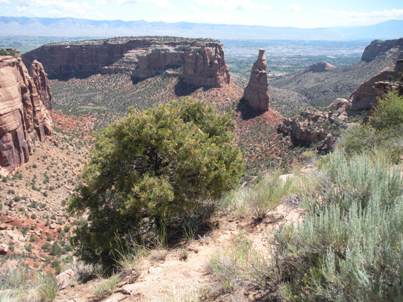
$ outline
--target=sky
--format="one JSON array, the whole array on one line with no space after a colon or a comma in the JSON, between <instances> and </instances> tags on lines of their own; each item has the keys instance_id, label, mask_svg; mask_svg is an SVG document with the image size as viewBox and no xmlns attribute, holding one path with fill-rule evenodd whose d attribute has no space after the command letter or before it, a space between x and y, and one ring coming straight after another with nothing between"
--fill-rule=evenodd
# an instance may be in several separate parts
<instances>
[{"instance_id":1,"label":"sky","mask_svg":"<svg viewBox=\"0 0 403 302\"><path fill-rule=\"evenodd\" d=\"M137 20L175 22L183 21L201 23L232 24L297 27L308 28L341 26L364 25L374 24L389 20L403 20L403 0L336 0L332 1L320 0L0 0L0 16L55 17L70 17L103 20Z\"/></svg>"}]
</instances>

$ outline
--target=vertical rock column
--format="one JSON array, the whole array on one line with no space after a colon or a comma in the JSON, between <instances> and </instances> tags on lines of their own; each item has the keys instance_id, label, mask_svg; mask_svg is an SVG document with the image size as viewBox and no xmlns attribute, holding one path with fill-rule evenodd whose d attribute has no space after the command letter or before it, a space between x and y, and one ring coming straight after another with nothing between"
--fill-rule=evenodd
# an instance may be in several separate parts
<instances>
[{"instance_id":1,"label":"vertical rock column","mask_svg":"<svg viewBox=\"0 0 403 302\"><path fill-rule=\"evenodd\" d=\"M254 64L252 68L249 82L244 92L244 96L243 97L251 108L258 113L266 112L269 108L268 82L267 65L265 54L265 50L260 49L257 61Z\"/></svg>"},{"instance_id":2,"label":"vertical rock column","mask_svg":"<svg viewBox=\"0 0 403 302\"><path fill-rule=\"evenodd\" d=\"M42 63L36 60L35 59L32 63L30 73L33 80L37 89L39 96L42 101L43 105L48 109L52 109L52 99L48 78Z\"/></svg>"}]
</instances>

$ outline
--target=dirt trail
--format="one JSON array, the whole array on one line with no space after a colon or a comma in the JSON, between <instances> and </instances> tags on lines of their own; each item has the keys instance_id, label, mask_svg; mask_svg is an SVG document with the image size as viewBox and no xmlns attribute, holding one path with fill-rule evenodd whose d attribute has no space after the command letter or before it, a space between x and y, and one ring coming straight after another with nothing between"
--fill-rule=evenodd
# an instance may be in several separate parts
<instances>
[{"instance_id":1,"label":"dirt trail","mask_svg":"<svg viewBox=\"0 0 403 302\"><path fill-rule=\"evenodd\" d=\"M253 242L256 247L261 248L267 246L274 229L285 223L297 221L301 216L302 211L291 204L284 203L271 212L264 221L257 225L253 225L250 220L237 220L224 216L218 219L219 227L208 234L178 249L168 250L165 255L162 251L153 253L143 262L144 269L135 283L126 283L120 284L111 296L101 301L115 302L120 301L150 301L154 302L165 301L185 301L204 289L213 287L215 282L208 268L209 261L214 256L224 253L241 233ZM70 288L60 292L56 300L65 302L91 301L94 289L98 281L94 281L89 283ZM183 259L184 254L187 258Z\"/></svg>"}]
</instances>

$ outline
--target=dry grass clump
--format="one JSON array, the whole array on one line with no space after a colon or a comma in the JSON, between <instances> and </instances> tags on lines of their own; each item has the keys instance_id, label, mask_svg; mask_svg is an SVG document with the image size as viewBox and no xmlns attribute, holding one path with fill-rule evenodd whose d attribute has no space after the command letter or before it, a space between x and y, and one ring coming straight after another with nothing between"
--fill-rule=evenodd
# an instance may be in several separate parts
<instances>
[{"instance_id":1,"label":"dry grass clump","mask_svg":"<svg viewBox=\"0 0 403 302\"><path fill-rule=\"evenodd\" d=\"M53 275L33 272L25 268L20 269L16 268L17 269L10 269L5 271L0 274L0 301L9 302L46 302L53 301L56 297L58 289L56 281Z\"/></svg>"}]
</instances>

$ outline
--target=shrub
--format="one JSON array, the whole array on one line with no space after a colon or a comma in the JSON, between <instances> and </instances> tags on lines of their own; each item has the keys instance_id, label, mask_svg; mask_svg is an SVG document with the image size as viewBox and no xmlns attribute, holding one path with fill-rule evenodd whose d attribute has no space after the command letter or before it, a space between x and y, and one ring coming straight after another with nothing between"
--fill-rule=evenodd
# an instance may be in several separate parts
<instances>
[{"instance_id":1,"label":"shrub","mask_svg":"<svg viewBox=\"0 0 403 302\"><path fill-rule=\"evenodd\" d=\"M280 179L281 172L277 171L274 171L265 175L256 181L255 183L237 190L233 191L224 198L223 203L225 208L239 216L248 215L252 216L255 220L261 220L266 216L267 212L279 205L282 199L292 194L295 190L295 181L291 178L284 180Z\"/></svg>"},{"instance_id":2,"label":"shrub","mask_svg":"<svg viewBox=\"0 0 403 302\"><path fill-rule=\"evenodd\" d=\"M379 203L383 206L387 206L396 202L402 195L402 178L399 170L391 167L391 159L384 153L379 151L372 153L358 155L348 158L341 152L336 152L327 158L322 164L322 168L325 172L319 185L321 188L319 195L315 196L309 202L312 206L317 205L322 205L337 204L341 209L348 210L353 202L359 202L363 208L372 203Z\"/></svg>"},{"instance_id":3,"label":"shrub","mask_svg":"<svg viewBox=\"0 0 403 302\"><path fill-rule=\"evenodd\" d=\"M374 149L382 149L388 152L390 157L397 161L399 160L400 154L403 144L403 138L402 134L403 126L403 97L399 96L395 93L391 92L381 99L369 118L368 123L366 124L354 126L347 130L345 132L341 138L338 147L339 150L343 150L346 154L351 155L370 151Z\"/></svg>"},{"instance_id":4,"label":"shrub","mask_svg":"<svg viewBox=\"0 0 403 302\"><path fill-rule=\"evenodd\" d=\"M338 145L337 146L339 150L343 150L346 154L351 155L369 151L375 147L376 143L376 130L370 126L362 125L355 125L345 131L342 136Z\"/></svg>"},{"instance_id":5,"label":"shrub","mask_svg":"<svg viewBox=\"0 0 403 302\"><path fill-rule=\"evenodd\" d=\"M395 170L386 155L378 152L347 158L344 154L337 152L328 157L321 167L322 174L314 191L304 195L310 205L303 222L295 225L285 225L275 236L274 250L263 250L255 251L242 239L232 248L233 252L229 252L213 260L210 266L215 273L223 282L224 286L248 288L263 294L262 301L403 301L403 268L402 264L403 246L403 207L402 176ZM271 252L271 258L264 255Z\"/></svg>"},{"instance_id":6,"label":"shrub","mask_svg":"<svg viewBox=\"0 0 403 302\"><path fill-rule=\"evenodd\" d=\"M95 289L94 291L94 295L96 299L100 300L112 294L114 290L118 284L121 280L121 277L118 275L113 275L99 284L98 284Z\"/></svg>"},{"instance_id":7,"label":"shrub","mask_svg":"<svg viewBox=\"0 0 403 302\"><path fill-rule=\"evenodd\" d=\"M394 171L383 157L370 158L367 154L348 160L343 155L335 153L324 168L328 179L326 187L322 187L322 191L313 203L320 203L321 207L315 207L307 215L301 225L284 227L277 235L277 249L275 255L276 263L268 273L272 283L278 284L277 292L286 300L293 301L401 301L403 294L403 268L401 262L403 250L402 242L403 216L402 179L398 171Z\"/></svg>"},{"instance_id":8,"label":"shrub","mask_svg":"<svg viewBox=\"0 0 403 302\"><path fill-rule=\"evenodd\" d=\"M21 269L6 270L0 273L0 301L43 302L48 302L53 301L56 297L58 288L54 276L40 273L35 273L25 268L19 268Z\"/></svg>"},{"instance_id":9,"label":"shrub","mask_svg":"<svg viewBox=\"0 0 403 302\"><path fill-rule=\"evenodd\" d=\"M399 127L403 125L403 97L398 95L396 92L391 92L381 99L380 99L374 111L371 115L369 119L369 123L372 127L376 129L381 130L389 129Z\"/></svg>"},{"instance_id":10,"label":"shrub","mask_svg":"<svg viewBox=\"0 0 403 302\"><path fill-rule=\"evenodd\" d=\"M233 134L233 125L229 117L218 113L208 106L187 99L180 102L173 102L141 112L131 110L128 116L111 125L101 132L97 138L91 161L85 170L82 183L70 203L70 211L77 213L88 212L88 217L78 228L73 241L84 261L99 261L105 264L111 264L118 256L117 249L125 249L129 238L142 243L148 238L160 234L167 238L176 232L177 227L197 213L206 214L206 201L218 198L226 191L236 187L243 172L243 163L240 151L235 144Z\"/></svg>"}]
</instances>

